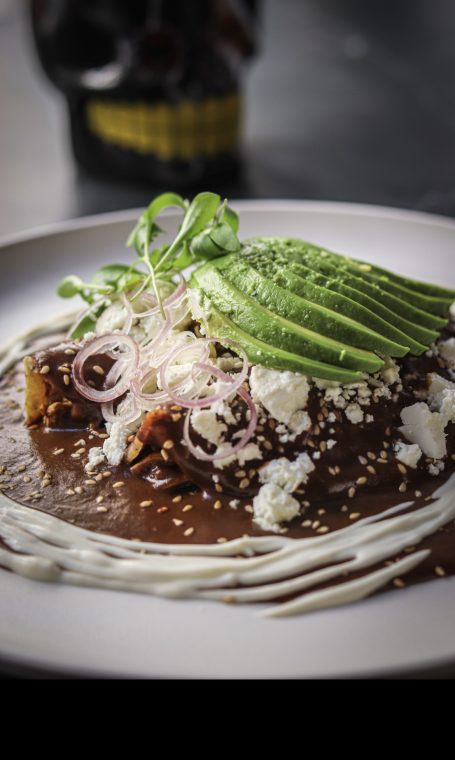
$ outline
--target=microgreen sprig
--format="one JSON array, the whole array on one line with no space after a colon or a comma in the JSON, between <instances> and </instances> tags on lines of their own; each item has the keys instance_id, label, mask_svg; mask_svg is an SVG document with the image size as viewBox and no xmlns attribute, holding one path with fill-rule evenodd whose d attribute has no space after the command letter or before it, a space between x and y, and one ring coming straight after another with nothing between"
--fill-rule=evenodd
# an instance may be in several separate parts
<instances>
[{"instance_id":1,"label":"microgreen sprig","mask_svg":"<svg viewBox=\"0 0 455 760\"><path fill-rule=\"evenodd\" d=\"M107 299L136 286L133 299L137 298L151 285L163 318L164 311L160 289L160 284L168 282L175 272L182 271L194 263L240 250L240 243L237 236L238 226L238 216L219 195L211 192L201 192L190 201L175 193L168 192L160 195L151 202L139 219L127 240L127 247L133 247L138 257L131 266L120 264L111 264L101 267L88 284L75 275L69 275L62 280L57 291L62 298L70 298L78 294L89 304L100 303L100 312L107 306ZM179 208L183 213L183 218L176 236L171 244L152 248L152 244L163 231L157 224L157 218L169 208Z\"/></svg>"}]
</instances>

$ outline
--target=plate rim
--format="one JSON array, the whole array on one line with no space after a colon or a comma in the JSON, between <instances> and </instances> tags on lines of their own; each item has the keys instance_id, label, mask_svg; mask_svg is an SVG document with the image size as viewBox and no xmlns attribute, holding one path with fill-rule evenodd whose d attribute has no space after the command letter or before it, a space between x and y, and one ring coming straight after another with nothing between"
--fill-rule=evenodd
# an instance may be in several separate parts
<instances>
[{"instance_id":1,"label":"plate rim","mask_svg":"<svg viewBox=\"0 0 455 760\"><path fill-rule=\"evenodd\" d=\"M228 200L232 206L241 210L254 212L264 210L272 206L291 211L304 210L320 213L333 211L342 214L354 213L359 216L373 216L407 221L424 224L431 223L439 227L447 227L455 231L455 218L450 216L412 209L356 202L315 200L307 199L237 199ZM143 212L146 206L104 212L81 216L72 217L66 220L53 222L0 236L0 249L46 237L103 226L107 224L117 224L133 221ZM167 210L164 215L172 215L179 212Z\"/></svg>"}]
</instances>

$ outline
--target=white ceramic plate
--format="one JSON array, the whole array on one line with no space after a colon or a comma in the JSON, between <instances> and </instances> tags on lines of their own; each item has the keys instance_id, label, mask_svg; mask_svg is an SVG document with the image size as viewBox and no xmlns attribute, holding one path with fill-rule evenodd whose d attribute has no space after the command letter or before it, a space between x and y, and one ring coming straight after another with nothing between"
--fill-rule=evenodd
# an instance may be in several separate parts
<instances>
[{"instance_id":1,"label":"white ceramic plate","mask_svg":"<svg viewBox=\"0 0 455 760\"><path fill-rule=\"evenodd\" d=\"M255 606L236 607L190 601L172 601L131 594L40 583L0 571L0 659L73 673L152 677L314 677L378 675L436 666L455 660L455 577L389 593L357 604L294 618L271 620L257 618ZM270 201L236 203L241 215L241 236L282 235L301 237L408 274L454 288L455 222L428 215L350 204ZM37 322L62 312L65 306L54 294L57 281L68 272L89 276L100 264L129 258L123 244L138 213L131 211L83 219L6 241L0 249L0 342Z\"/></svg>"}]
</instances>

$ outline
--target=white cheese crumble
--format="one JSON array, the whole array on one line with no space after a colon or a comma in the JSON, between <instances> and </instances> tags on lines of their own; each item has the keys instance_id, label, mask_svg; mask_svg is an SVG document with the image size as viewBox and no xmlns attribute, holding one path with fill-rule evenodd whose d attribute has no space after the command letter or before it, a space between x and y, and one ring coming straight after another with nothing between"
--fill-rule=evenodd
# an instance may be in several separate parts
<instances>
[{"instance_id":1,"label":"white cheese crumble","mask_svg":"<svg viewBox=\"0 0 455 760\"><path fill-rule=\"evenodd\" d=\"M431 412L427 404L419 402L411 406L404 408L401 412L401 418L404 425L399 430L408 440L419 445L425 455L432 458L437 459L445 457L447 453L446 438L444 431L446 424L446 420L442 414L438 412Z\"/></svg>"},{"instance_id":2,"label":"white cheese crumble","mask_svg":"<svg viewBox=\"0 0 455 760\"><path fill-rule=\"evenodd\" d=\"M219 420L218 419L216 413L210 409L197 409L193 411L191 418L191 424L194 430L204 439L216 446L220 446L223 440L223 435L227 430L227 425Z\"/></svg>"},{"instance_id":3,"label":"white cheese crumble","mask_svg":"<svg viewBox=\"0 0 455 760\"><path fill-rule=\"evenodd\" d=\"M284 457L273 460L262 466L259 471L259 478L261 483L272 483L280 487L288 493L295 491L302 484L306 484L308 480L308 476L316 468L307 453L301 453L294 462Z\"/></svg>"},{"instance_id":4,"label":"white cheese crumble","mask_svg":"<svg viewBox=\"0 0 455 760\"><path fill-rule=\"evenodd\" d=\"M450 422L455 422L455 384L434 373L430 375L429 397L432 409L442 414L446 420L446 424Z\"/></svg>"},{"instance_id":5,"label":"white cheese crumble","mask_svg":"<svg viewBox=\"0 0 455 760\"><path fill-rule=\"evenodd\" d=\"M297 500L281 487L271 482L262 486L253 500L254 519L263 530L269 530L275 532L280 532L281 528L280 523L292 520L300 512L300 506Z\"/></svg>"},{"instance_id":6,"label":"white cheese crumble","mask_svg":"<svg viewBox=\"0 0 455 760\"><path fill-rule=\"evenodd\" d=\"M423 454L422 450L418 444L407 444L401 441L395 445L395 458L405 465L413 469L415 469Z\"/></svg>"},{"instance_id":7,"label":"white cheese crumble","mask_svg":"<svg viewBox=\"0 0 455 760\"><path fill-rule=\"evenodd\" d=\"M88 461L85 467L85 471L90 471L96 468L97 466L105 461L105 456L102 447L93 447L89 449L88 457Z\"/></svg>"},{"instance_id":8,"label":"white cheese crumble","mask_svg":"<svg viewBox=\"0 0 455 760\"><path fill-rule=\"evenodd\" d=\"M348 420L353 424L358 424L362 422L364 418L364 412L360 405L356 403L350 403L345 410L345 414Z\"/></svg>"},{"instance_id":9,"label":"white cheese crumble","mask_svg":"<svg viewBox=\"0 0 455 760\"><path fill-rule=\"evenodd\" d=\"M337 444L337 441L333 439L328 439L327 442L327 449L330 450Z\"/></svg>"},{"instance_id":10,"label":"white cheese crumble","mask_svg":"<svg viewBox=\"0 0 455 760\"><path fill-rule=\"evenodd\" d=\"M307 405L310 386L307 378L303 375L294 372L273 370L256 365L251 369L250 382L251 394L255 403L262 404L274 419L285 424L295 433L298 429L303 431L308 423L308 417L299 414Z\"/></svg>"},{"instance_id":11,"label":"white cheese crumble","mask_svg":"<svg viewBox=\"0 0 455 760\"><path fill-rule=\"evenodd\" d=\"M451 368L455 368L455 337L451 337L446 341L439 343L439 353Z\"/></svg>"},{"instance_id":12,"label":"white cheese crumble","mask_svg":"<svg viewBox=\"0 0 455 760\"><path fill-rule=\"evenodd\" d=\"M122 460L127 443L127 439L130 434L130 430L120 422L115 422L111 425L109 438L106 439L103 446L103 451L106 458L110 465L118 466Z\"/></svg>"},{"instance_id":13,"label":"white cheese crumble","mask_svg":"<svg viewBox=\"0 0 455 760\"><path fill-rule=\"evenodd\" d=\"M248 461L262 459L262 452L259 447L258 444L250 442L234 455L227 456L224 458L216 460L213 463L216 468L222 469L237 460L241 467ZM223 446L229 449L231 445L226 443L221 445L218 453L223 453Z\"/></svg>"}]
</instances>

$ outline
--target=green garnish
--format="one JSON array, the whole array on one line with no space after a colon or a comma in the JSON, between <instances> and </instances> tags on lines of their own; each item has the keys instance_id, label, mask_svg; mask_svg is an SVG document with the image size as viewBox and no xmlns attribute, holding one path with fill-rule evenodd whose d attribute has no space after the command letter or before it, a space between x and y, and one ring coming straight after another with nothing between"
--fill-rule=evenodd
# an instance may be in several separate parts
<instances>
[{"instance_id":1,"label":"green garnish","mask_svg":"<svg viewBox=\"0 0 455 760\"><path fill-rule=\"evenodd\" d=\"M251 362L278 369L292 369L297 372L317 373L317 377L350 383L362 377L362 372L375 372L382 367L384 355L401 357L407 354L421 354L430 346L447 320L450 304L455 301L455 291L403 277L367 263L336 254L304 241L286 238L255 238L242 244L238 240L238 217L216 193L202 192L190 201L175 193L165 193L155 198L141 216L128 238L127 245L135 251L136 257L132 264L113 264L102 266L88 284L75 275L67 276L58 286L58 294L67 299L79 294L91 307L72 334L79 337L95 327L96 320L107 306L125 291L132 302L145 291L152 290L164 318L163 296L173 285L173 276L196 263L202 264L191 273L189 286L199 294L200 314L194 316L204 322L209 337L230 337L242 345ZM155 242L163 231L157 224L158 216L171 207L183 211L183 219L174 240L169 244L157 246Z\"/></svg>"}]
</instances>

